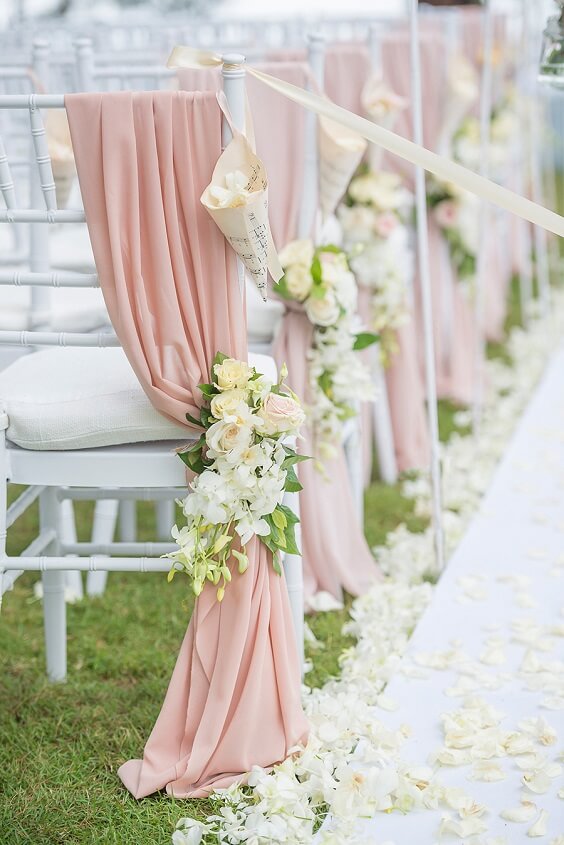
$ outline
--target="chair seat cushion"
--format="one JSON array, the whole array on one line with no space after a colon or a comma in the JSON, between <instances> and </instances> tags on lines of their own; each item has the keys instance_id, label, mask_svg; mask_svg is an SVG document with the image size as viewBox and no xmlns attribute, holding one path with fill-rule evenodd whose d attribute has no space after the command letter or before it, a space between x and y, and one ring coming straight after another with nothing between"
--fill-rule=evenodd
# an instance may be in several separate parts
<instances>
[{"instance_id":1,"label":"chair seat cushion","mask_svg":"<svg viewBox=\"0 0 564 845\"><path fill-rule=\"evenodd\" d=\"M154 409L141 387L121 348L56 348L24 355L0 373L0 404L5 406L9 420L7 435L9 441L23 448L35 450L67 450L161 440L179 440L191 438L194 431L167 418ZM278 375L272 357L250 354L249 362L275 382Z\"/></svg>"}]
</instances>

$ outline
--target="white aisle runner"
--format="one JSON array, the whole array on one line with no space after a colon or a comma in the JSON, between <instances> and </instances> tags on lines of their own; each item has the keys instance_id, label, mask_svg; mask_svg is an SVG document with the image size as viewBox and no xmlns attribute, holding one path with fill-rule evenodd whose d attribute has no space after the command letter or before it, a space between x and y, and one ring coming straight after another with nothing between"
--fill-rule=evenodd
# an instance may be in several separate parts
<instances>
[{"instance_id":1,"label":"white aisle runner","mask_svg":"<svg viewBox=\"0 0 564 845\"><path fill-rule=\"evenodd\" d=\"M452 558L427 611L417 627L404 662L408 673L416 665L424 677L418 678L400 673L388 684L386 694L399 705L396 712L377 716L391 727L407 724L413 733L402 750L402 759L417 765L428 765L438 751L445 762L451 757L473 758L472 762L456 766L433 763L443 785L461 787L488 810L481 816L484 831L464 838L448 832L440 834L441 820L446 813L458 824L462 819L456 809L441 808L408 813L379 814L362 828L376 845L389 841L397 845L430 845L455 842L519 845L536 841L549 845L564 834L564 765L564 349L555 355L512 440L477 517ZM491 726L469 731L451 721L447 748L442 715L468 707L473 713L464 714L475 722L477 697L500 712L484 722ZM536 812L530 821L518 823L501 818L502 811L519 807L523 800L536 804ZM546 834L542 835L543 822L535 826L542 810L547 811ZM473 772L479 777L504 777L490 782L470 779ZM540 753L548 762L539 773Z\"/></svg>"}]
</instances>

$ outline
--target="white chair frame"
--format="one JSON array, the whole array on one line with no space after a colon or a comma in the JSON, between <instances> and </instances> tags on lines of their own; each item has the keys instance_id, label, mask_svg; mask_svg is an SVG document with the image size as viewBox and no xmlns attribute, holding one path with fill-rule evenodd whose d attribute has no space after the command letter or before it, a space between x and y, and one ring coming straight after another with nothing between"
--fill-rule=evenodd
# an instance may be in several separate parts
<instances>
[{"instance_id":1,"label":"white chair frame","mask_svg":"<svg viewBox=\"0 0 564 845\"><path fill-rule=\"evenodd\" d=\"M64 572L69 569L92 572L114 571L165 572L171 565L159 556L174 549L173 543L101 542L80 543L61 539L63 502L80 498L101 501L152 499L170 501L186 490L183 465L173 453L174 441L52 452L21 449L8 442L5 434L10 421L0 398L0 595L25 571L40 571L43 581L47 675L55 682L66 677L66 610L64 592ZM64 108L64 97L47 95L0 95L0 108L29 109L33 143L45 209L18 209L11 201L13 186L7 158L2 160L0 176L8 208L0 209L0 222L31 221L42 224L85 221L83 210L57 210L53 176L40 109ZM115 334L35 331L25 332L0 331L0 343L42 346L106 347L120 345ZM40 505L40 533L20 556L8 556L6 552L7 531L37 498ZM284 564L298 647L303 658L303 577L300 557L287 555ZM223 71L225 91L234 118L241 126L244 119L244 57L226 56ZM30 272L24 276L26 283L41 287L52 285L86 287L98 283L91 275L75 273L59 277L55 274ZM28 489L8 508L7 500L7 482L26 485ZM294 493L285 495L287 503L299 514L299 497ZM230 131L224 127L224 141Z\"/></svg>"}]
</instances>

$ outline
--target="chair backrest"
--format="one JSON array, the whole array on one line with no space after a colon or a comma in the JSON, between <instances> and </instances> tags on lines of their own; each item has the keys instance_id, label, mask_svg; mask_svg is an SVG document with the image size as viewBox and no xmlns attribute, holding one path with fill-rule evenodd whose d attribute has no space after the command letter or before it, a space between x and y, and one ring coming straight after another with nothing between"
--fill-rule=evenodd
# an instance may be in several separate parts
<instances>
[{"instance_id":1,"label":"chair backrest","mask_svg":"<svg viewBox=\"0 0 564 845\"><path fill-rule=\"evenodd\" d=\"M49 225L85 223L84 209L61 209L57 207L56 186L42 111L65 108L64 95L6 94L0 96L0 116L8 110L27 115L28 128L33 154L30 176L31 184L38 187L31 193L29 207L21 205L15 189L10 158L10 150L5 147L0 133L0 189L5 207L0 209L0 224L32 223L47 233ZM20 331L0 330L0 344L28 347L53 346L106 347L120 345L114 332L84 332ZM12 269L0 271L0 285L30 286L41 291L56 287L69 288L90 288L99 286L98 276L92 273L54 271L47 265L38 269L32 265L29 270ZM230 66L223 69L225 93L236 125L244 125L244 70ZM224 140L229 136L229 128L224 125ZM48 249L43 257L48 261Z\"/></svg>"}]
</instances>

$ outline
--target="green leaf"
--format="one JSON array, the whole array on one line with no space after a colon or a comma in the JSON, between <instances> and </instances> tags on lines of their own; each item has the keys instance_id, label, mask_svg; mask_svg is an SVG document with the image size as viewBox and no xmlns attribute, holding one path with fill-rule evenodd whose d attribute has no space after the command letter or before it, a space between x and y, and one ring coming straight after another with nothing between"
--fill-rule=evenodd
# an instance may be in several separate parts
<instances>
[{"instance_id":1,"label":"green leaf","mask_svg":"<svg viewBox=\"0 0 564 845\"><path fill-rule=\"evenodd\" d=\"M214 373L214 369L216 364L218 365L222 363L230 356L218 351L215 356L212 363L212 373Z\"/></svg>"},{"instance_id":2,"label":"green leaf","mask_svg":"<svg viewBox=\"0 0 564 845\"><path fill-rule=\"evenodd\" d=\"M287 505L281 504L276 507L283 511L286 517L289 526L293 526L300 522L299 518Z\"/></svg>"},{"instance_id":3,"label":"green leaf","mask_svg":"<svg viewBox=\"0 0 564 845\"><path fill-rule=\"evenodd\" d=\"M173 568L168 572L167 577L167 581L168 583L172 582L177 570L174 568Z\"/></svg>"},{"instance_id":4,"label":"green leaf","mask_svg":"<svg viewBox=\"0 0 564 845\"><path fill-rule=\"evenodd\" d=\"M289 447L284 446L285 451L287 456L284 460L282 464L282 469L287 469L298 463L312 459L310 456L302 455L297 453Z\"/></svg>"},{"instance_id":5,"label":"green leaf","mask_svg":"<svg viewBox=\"0 0 564 845\"><path fill-rule=\"evenodd\" d=\"M272 512L272 519L277 528L283 532L287 525L287 519L285 515L281 509L278 507Z\"/></svg>"},{"instance_id":6,"label":"green leaf","mask_svg":"<svg viewBox=\"0 0 564 845\"><path fill-rule=\"evenodd\" d=\"M293 466L289 466L286 470L286 478L284 488L285 491L290 492L297 492L302 491L303 487L299 480L295 470Z\"/></svg>"},{"instance_id":7,"label":"green leaf","mask_svg":"<svg viewBox=\"0 0 564 845\"><path fill-rule=\"evenodd\" d=\"M188 466L190 470L196 474L199 474L203 472L206 466L202 458L201 451L187 451L178 453L181 460Z\"/></svg>"},{"instance_id":8,"label":"green leaf","mask_svg":"<svg viewBox=\"0 0 564 845\"><path fill-rule=\"evenodd\" d=\"M273 568L276 574L281 575L282 575L282 571L280 563L280 556L278 552L274 552L273 555Z\"/></svg>"},{"instance_id":9,"label":"green leaf","mask_svg":"<svg viewBox=\"0 0 564 845\"><path fill-rule=\"evenodd\" d=\"M326 370L318 377L318 383L321 388L328 398L332 399L332 381L331 376Z\"/></svg>"},{"instance_id":10,"label":"green leaf","mask_svg":"<svg viewBox=\"0 0 564 845\"><path fill-rule=\"evenodd\" d=\"M358 334L357 333L353 348L356 352L357 351L364 349L376 343L378 343L379 339L379 335L371 332L362 332Z\"/></svg>"},{"instance_id":11,"label":"green leaf","mask_svg":"<svg viewBox=\"0 0 564 845\"><path fill-rule=\"evenodd\" d=\"M284 274L278 282L274 284L273 288L274 292L278 294L282 298L290 300L293 298L287 286L286 278Z\"/></svg>"},{"instance_id":12,"label":"green leaf","mask_svg":"<svg viewBox=\"0 0 564 845\"><path fill-rule=\"evenodd\" d=\"M210 420L216 421L215 420L207 407L203 406L200 411L200 416L201 424L204 428L208 428L210 425Z\"/></svg>"},{"instance_id":13,"label":"green leaf","mask_svg":"<svg viewBox=\"0 0 564 845\"><path fill-rule=\"evenodd\" d=\"M216 395L218 391L214 384L205 383L199 385L199 389L204 396L209 399Z\"/></svg>"},{"instance_id":14,"label":"green leaf","mask_svg":"<svg viewBox=\"0 0 564 845\"><path fill-rule=\"evenodd\" d=\"M322 285L322 268L320 260L318 255L316 254L313 259L311 266L311 274L313 279L314 285Z\"/></svg>"},{"instance_id":15,"label":"green leaf","mask_svg":"<svg viewBox=\"0 0 564 845\"><path fill-rule=\"evenodd\" d=\"M336 254L342 254L344 253L343 249L333 244L327 244L322 246L317 249L317 253L319 254L324 252Z\"/></svg>"},{"instance_id":16,"label":"green leaf","mask_svg":"<svg viewBox=\"0 0 564 845\"><path fill-rule=\"evenodd\" d=\"M186 412L186 417L187 421L200 428L202 428L203 427L201 421L190 414Z\"/></svg>"},{"instance_id":17,"label":"green leaf","mask_svg":"<svg viewBox=\"0 0 564 845\"><path fill-rule=\"evenodd\" d=\"M301 552L297 545L295 535L295 525L289 525L285 528L285 535L286 545L285 549L286 553L296 555L301 555Z\"/></svg>"}]
</instances>

